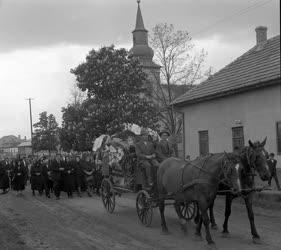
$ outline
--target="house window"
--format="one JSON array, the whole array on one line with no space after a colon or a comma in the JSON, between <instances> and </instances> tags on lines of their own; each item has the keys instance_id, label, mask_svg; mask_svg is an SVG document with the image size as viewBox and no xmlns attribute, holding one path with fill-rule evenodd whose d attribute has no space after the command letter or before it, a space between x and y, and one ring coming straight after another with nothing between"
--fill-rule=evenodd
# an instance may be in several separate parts
<instances>
[{"instance_id":1,"label":"house window","mask_svg":"<svg viewBox=\"0 0 281 250\"><path fill-rule=\"evenodd\" d=\"M277 153L280 154L281 154L281 121L280 121L276 123L277 133Z\"/></svg>"},{"instance_id":2,"label":"house window","mask_svg":"<svg viewBox=\"0 0 281 250\"><path fill-rule=\"evenodd\" d=\"M242 126L240 127L233 127L232 130L232 137L233 151L236 148L241 149L244 145L244 135L243 128Z\"/></svg>"},{"instance_id":3,"label":"house window","mask_svg":"<svg viewBox=\"0 0 281 250\"><path fill-rule=\"evenodd\" d=\"M201 156L207 155L209 152L209 145L208 130L203 130L205 131L199 131L199 152Z\"/></svg>"}]
</instances>

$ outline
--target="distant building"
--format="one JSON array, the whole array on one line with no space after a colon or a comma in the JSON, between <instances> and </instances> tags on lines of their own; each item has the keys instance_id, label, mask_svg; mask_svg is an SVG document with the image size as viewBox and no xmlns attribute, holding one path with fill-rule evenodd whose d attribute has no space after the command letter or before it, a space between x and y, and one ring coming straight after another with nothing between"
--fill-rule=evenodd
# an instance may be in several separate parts
<instances>
[{"instance_id":1,"label":"distant building","mask_svg":"<svg viewBox=\"0 0 281 250\"><path fill-rule=\"evenodd\" d=\"M18 137L17 137L13 135L7 135L9 136L5 136L1 138L0 139L0 158L11 157L11 158L16 157L18 153L18 149L17 147L22 141L19 135Z\"/></svg>"},{"instance_id":2,"label":"distant building","mask_svg":"<svg viewBox=\"0 0 281 250\"><path fill-rule=\"evenodd\" d=\"M222 69L202 83L179 97L174 102L174 106L184 114L184 141L185 155L189 155L193 158L199 155L227 151L233 151L234 147L240 147L248 144L248 140L262 140L267 137L266 149L270 152L275 153L278 163L278 167L281 167L281 94L280 71L280 35L267 39L267 27L256 27L256 45L244 54Z\"/></svg>"},{"instance_id":3,"label":"distant building","mask_svg":"<svg viewBox=\"0 0 281 250\"><path fill-rule=\"evenodd\" d=\"M18 145L18 155L21 157L25 157L23 156L27 157L31 155L32 155L32 147L31 140L27 140L29 141L25 141Z\"/></svg>"}]
</instances>

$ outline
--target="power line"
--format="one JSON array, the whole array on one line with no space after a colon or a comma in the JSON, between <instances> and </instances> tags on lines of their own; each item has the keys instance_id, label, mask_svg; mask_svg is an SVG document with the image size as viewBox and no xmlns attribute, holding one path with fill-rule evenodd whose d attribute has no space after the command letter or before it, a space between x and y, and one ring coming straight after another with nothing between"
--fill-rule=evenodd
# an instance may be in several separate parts
<instances>
[{"instance_id":1,"label":"power line","mask_svg":"<svg viewBox=\"0 0 281 250\"><path fill-rule=\"evenodd\" d=\"M267 4L273 0L269 0L264 2L262 1L257 2L245 8L239 10L228 16L221 19L206 27L202 29L197 32L193 33L193 34L191 33L193 36L204 32L210 29L223 22L227 21L232 18L243 15L244 14L250 11L263 6Z\"/></svg>"}]
</instances>

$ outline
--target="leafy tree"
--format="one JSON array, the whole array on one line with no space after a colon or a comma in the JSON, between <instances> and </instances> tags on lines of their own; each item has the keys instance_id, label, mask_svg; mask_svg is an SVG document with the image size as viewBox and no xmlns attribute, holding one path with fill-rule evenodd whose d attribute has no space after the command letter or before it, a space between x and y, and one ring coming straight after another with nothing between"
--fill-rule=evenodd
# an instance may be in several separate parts
<instances>
[{"instance_id":1,"label":"leafy tree","mask_svg":"<svg viewBox=\"0 0 281 250\"><path fill-rule=\"evenodd\" d=\"M56 150L56 146L57 146L59 142L58 137L58 123L57 123L54 115L52 114L48 115L46 111L39 114L39 122L38 122L33 125L35 129L35 131L33 137L33 147L35 151L45 150L49 150L49 154L52 150Z\"/></svg>"},{"instance_id":2,"label":"leafy tree","mask_svg":"<svg viewBox=\"0 0 281 250\"><path fill-rule=\"evenodd\" d=\"M150 94L145 87L147 77L143 71L138 60L130 56L127 50L123 49L115 49L114 46L104 47L97 51L95 50L90 51L86 58L86 61L70 71L75 74L78 86L82 91L87 91L88 98L84 101L84 106L88 113L85 119L88 128L95 130L91 134L99 135L106 133L112 134L123 129L124 123L136 123L142 126L155 128L157 120L157 110L152 101L148 98Z\"/></svg>"},{"instance_id":3,"label":"leafy tree","mask_svg":"<svg viewBox=\"0 0 281 250\"><path fill-rule=\"evenodd\" d=\"M77 151L87 151L91 149L91 141L84 121L87 114L82 104L78 105L70 104L67 107L62 109L63 114L63 118L62 127L60 131L60 139L62 148L66 151L74 150Z\"/></svg>"},{"instance_id":4,"label":"leafy tree","mask_svg":"<svg viewBox=\"0 0 281 250\"><path fill-rule=\"evenodd\" d=\"M82 151L89 150L92 144L92 140L102 134L112 134L122 131L125 123L136 123L141 126L155 128L157 127L158 115L158 110L150 98L150 94L145 86L147 78L138 60L130 56L127 50L123 49L115 49L114 46L104 47L99 50L91 50L87 56L86 61L70 71L76 76L77 85L83 92L87 93L87 98L78 104L72 103L62 110L63 114L63 122L60 136L63 148L68 150L72 149Z\"/></svg>"}]
</instances>

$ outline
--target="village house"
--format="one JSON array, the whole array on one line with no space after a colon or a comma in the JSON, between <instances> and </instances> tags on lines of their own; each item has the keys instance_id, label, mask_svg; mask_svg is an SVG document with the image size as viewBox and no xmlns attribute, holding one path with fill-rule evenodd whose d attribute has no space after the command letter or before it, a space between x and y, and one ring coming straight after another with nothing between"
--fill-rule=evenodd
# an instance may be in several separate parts
<instances>
[{"instance_id":1,"label":"village house","mask_svg":"<svg viewBox=\"0 0 281 250\"><path fill-rule=\"evenodd\" d=\"M23 141L20 136L20 135L17 137L13 135L9 135L1 138L0 139L0 158L5 158L7 157L12 158L17 156L18 152L18 148L17 146Z\"/></svg>"},{"instance_id":2,"label":"village house","mask_svg":"<svg viewBox=\"0 0 281 250\"><path fill-rule=\"evenodd\" d=\"M236 147L240 147L248 144L249 139L253 141L262 140L267 137L266 148L268 152L273 152L276 156L279 169L281 166L281 94L280 71L280 35L267 39L267 27L256 27L256 45L241 56L196 87L192 89L176 99L173 103L174 107L184 114L184 149L185 155L190 155L192 160L199 155L226 151L231 152Z\"/></svg>"},{"instance_id":3,"label":"village house","mask_svg":"<svg viewBox=\"0 0 281 250\"><path fill-rule=\"evenodd\" d=\"M18 145L18 155L21 157L27 157L31 155L32 155L32 147L31 140L26 140L28 141L25 141Z\"/></svg>"}]
</instances>

